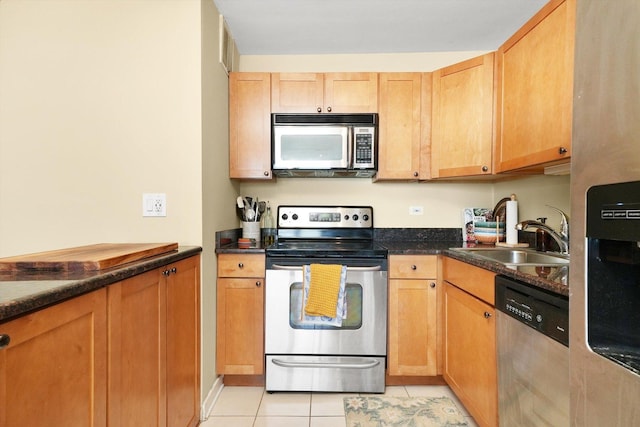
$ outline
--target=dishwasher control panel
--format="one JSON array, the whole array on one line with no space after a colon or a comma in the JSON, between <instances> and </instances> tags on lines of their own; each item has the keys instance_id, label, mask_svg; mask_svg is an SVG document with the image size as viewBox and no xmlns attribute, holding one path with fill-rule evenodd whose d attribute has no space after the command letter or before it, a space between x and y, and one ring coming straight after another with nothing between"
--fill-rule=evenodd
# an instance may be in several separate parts
<instances>
[{"instance_id":1,"label":"dishwasher control panel","mask_svg":"<svg viewBox=\"0 0 640 427\"><path fill-rule=\"evenodd\" d=\"M496 309L525 324L545 335L567 346L569 341L568 298L557 294L553 294L503 276L496 276Z\"/></svg>"}]
</instances>

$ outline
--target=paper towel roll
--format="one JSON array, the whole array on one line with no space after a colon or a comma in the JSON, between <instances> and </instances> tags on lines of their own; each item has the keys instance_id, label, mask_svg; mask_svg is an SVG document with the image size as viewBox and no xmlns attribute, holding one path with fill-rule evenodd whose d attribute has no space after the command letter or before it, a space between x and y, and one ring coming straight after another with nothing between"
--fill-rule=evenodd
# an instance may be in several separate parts
<instances>
[{"instance_id":1,"label":"paper towel roll","mask_svg":"<svg viewBox=\"0 0 640 427\"><path fill-rule=\"evenodd\" d=\"M518 203L516 200L506 201L506 243L509 245L514 245L518 243L518 231L516 228L518 221Z\"/></svg>"}]
</instances>

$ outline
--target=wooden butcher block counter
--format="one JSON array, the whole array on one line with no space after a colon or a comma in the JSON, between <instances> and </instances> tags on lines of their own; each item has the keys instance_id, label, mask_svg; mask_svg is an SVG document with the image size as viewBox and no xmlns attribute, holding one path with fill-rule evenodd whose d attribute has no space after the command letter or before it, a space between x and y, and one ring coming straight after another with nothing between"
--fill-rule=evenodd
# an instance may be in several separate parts
<instances>
[{"instance_id":1,"label":"wooden butcher block counter","mask_svg":"<svg viewBox=\"0 0 640 427\"><path fill-rule=\"evenodd\" d=\"M0 272L58 271L65 272L99 271L174 251L178 249L178 243L100 243L91 245L56 250L4 258L0 258Z\"/></svg>"},{"instance_id":2,"label":"wooden butcher block counter","mask_svg":"<svg viewBox=\"0 0 640 427\"><path fill-rule=\"evenodd\" d=\"M180 246L176 243L101 243L85 246L9 257L0 259L0 323L59 302L99 289L151 270L162 269L171 264L201 253L202 248L195 246Z\"/></svg>"}]
</instances>

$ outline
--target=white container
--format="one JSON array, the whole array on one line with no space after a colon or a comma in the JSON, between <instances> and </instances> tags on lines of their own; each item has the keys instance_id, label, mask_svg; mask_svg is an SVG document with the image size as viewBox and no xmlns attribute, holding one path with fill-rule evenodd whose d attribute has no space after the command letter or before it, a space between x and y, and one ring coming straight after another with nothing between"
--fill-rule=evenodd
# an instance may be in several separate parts
<instances>
[{"instance_id":1,"label":"white container","mask_svg":"<svg viewBox=\"0 0 640 427\"><path fill-rule=\"evenodd\" d=\"M257 242L260 242L261 234L261 229L260 222L256 221L252 221L250 222L242 222L242 237L245 238L253 239Z\"/></svg>"},{"instance_id":2,"label":"white container","mask_svg":"<svg viewBox=\"0 0 640 427\"><path fill-rule=\"evenodd\" d=\"M514 245L518 244L518 231L516 227L518 220L518 203L516 200L515 195L511 194L511 200L506 202L506 241L507 245Z\"/></svg>"}]
</instances>

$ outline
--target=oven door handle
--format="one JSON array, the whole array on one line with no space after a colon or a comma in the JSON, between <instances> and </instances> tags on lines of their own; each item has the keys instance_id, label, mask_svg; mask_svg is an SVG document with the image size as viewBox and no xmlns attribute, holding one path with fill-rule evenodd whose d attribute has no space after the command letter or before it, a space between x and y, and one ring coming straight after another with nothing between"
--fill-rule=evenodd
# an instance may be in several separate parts
<instances>
[{"instance_id":1,"label":"oven door handle","mask_svg":"<svg viewBox=\"0 0 640 427\"><path fill-rule=\"evenodd\" d=\"M380 364L380 360L371 359L362 363L350 363L338 362L334 363L326 362L293 362L274 358L272 361L275 365L288 368L338 368L361 369L370 369Z\"/></svg>"},{"instance_id":2,"label":"oven door handle","mask_svg":"<svg viewBox=\"0 0 640 427\"><path fill-rule=\"evenodd\" d=\"M361 272L374 271L379 271L383 268L379 266L365 267L353 267L347 266L347 271L357 271ZM272 264L270 269L277 270L300 270L303 265L291 266L276 264Z\"/></svg>"}]
</instances>

